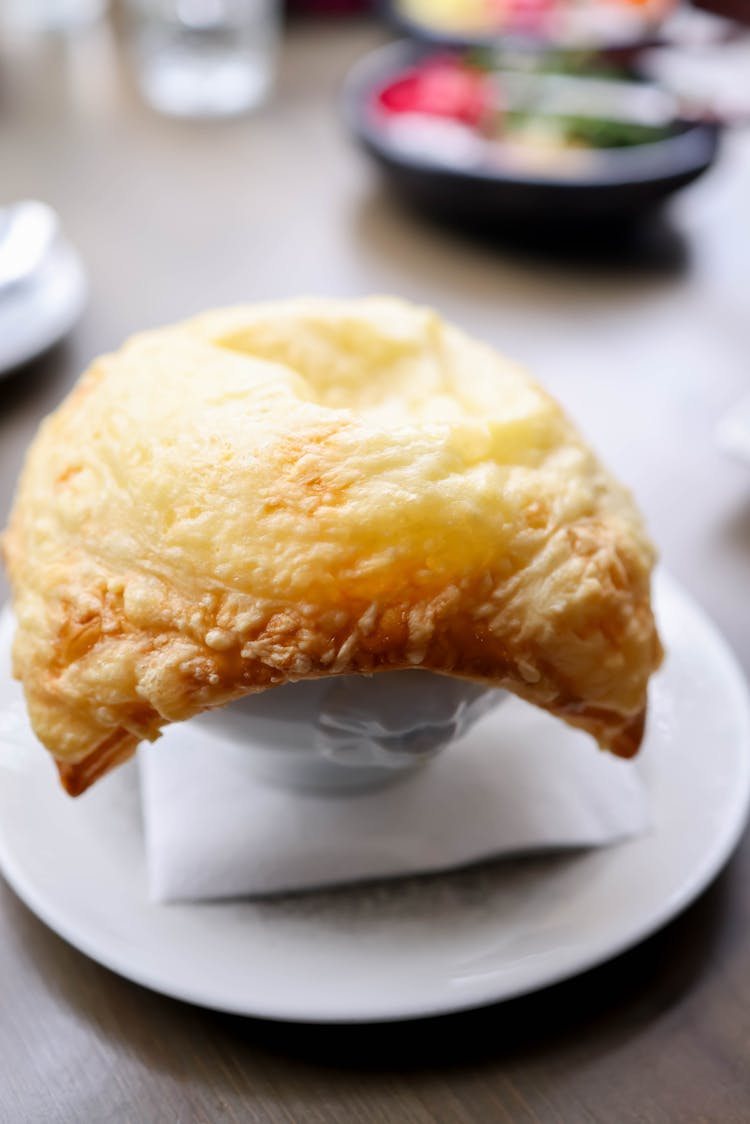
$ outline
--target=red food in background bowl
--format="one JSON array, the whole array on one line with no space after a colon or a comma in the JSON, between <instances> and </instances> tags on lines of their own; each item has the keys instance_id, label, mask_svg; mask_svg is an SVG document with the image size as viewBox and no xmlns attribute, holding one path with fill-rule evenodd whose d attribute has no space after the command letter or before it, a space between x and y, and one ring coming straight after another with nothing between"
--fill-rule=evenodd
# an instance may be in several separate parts
<instances>
[{"instance_id":1,"label":"red food in background bowl","mask_svg":"<svg viewBox=\"0 0 750 1124\"><path fill-rule=\"evenodd\" d=\"M472 126L478 126L486 116L497 109L495 92L491 81L486 74L455 59L448 57L432 59L410 70L380 90L376 100L378 107L388 113L415 113L448 118Z\"/></svg>"}]
</instances>

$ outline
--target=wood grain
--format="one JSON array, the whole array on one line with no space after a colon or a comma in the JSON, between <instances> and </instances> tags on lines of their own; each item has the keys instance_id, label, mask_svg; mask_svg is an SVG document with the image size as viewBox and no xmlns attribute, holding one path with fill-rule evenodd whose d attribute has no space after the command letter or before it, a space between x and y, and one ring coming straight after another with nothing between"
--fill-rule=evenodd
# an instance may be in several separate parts
<instances>
[{"instance_id":1,"label":"wood grain","mask_svg":"<svg viewBox=\"0 0 750 1124\"><path fill-rule=\"evenodd\" d=\"M112 39L103 30L68 44L5 45L0 63L0 180L3 197L44 196L57 208L91 270L90 309L68 344L0 386L0 520L5 517L22 454L40 417L57 403L90 357L119 343L131 331L225 302L306 292L342 294L389 290L430 302L535 367L639 494L667 564L710 609L750 669L750 477L714 449L711 426L746 386L750 331L746 310L750 136L731 140L722 167L677 203L671 219L616 265L578 261L548 263L524 252L462 240L398 209L344 136L334 110L337 85L350 62L380 38L371 27L348 24L297 26L288 38L278 94L269 108L250 120L207 126L165 122L139 104ZM692 909L652 940L608 966L536 996L465 1015L386 1027L314 1028L222 1017L153 995L99 968L52 935L0 882L0 1124L206 1124L210 1122L543 1124L746 1124L750 1119L750 847L746 841L725 873Z\"/></svg>"}]
</instances>

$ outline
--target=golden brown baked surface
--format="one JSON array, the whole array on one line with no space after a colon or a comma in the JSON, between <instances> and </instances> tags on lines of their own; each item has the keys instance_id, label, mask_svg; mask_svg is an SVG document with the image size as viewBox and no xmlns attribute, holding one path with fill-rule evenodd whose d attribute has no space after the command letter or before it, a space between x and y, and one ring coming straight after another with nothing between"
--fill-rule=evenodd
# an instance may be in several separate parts
<instances>
[{"instance_id":1,"label":"golden brown baked surface","mask_svg":"<svg viewBox=\"0 0 750 1124\"><path fill-rule=\"evenodd\" d=\"M230 309L137 337L92 365L60 408L43 423L28 455L4 543L18 625L14 648L14 672L22 680L34 730L56 758L65 787L75 795L168 724L250 692L297 679L418 666L500 685L593 734L601 745L625 756L637 751L643 729L648 678L661 659L648 593L654 553L629 494L605 470L554 401L520 369L427 310L384 297L353 301L303 300Z\"/></svg>"}]
</instances>

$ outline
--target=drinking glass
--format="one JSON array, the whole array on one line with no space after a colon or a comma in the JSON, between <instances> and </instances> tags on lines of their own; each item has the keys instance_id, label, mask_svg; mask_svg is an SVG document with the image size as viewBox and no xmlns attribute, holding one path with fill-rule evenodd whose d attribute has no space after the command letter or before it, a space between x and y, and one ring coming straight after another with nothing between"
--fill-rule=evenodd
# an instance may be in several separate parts
<instances>
[{"instance_id":1,"label":"drinking glass","mask_svg":"<svg viewBox=\"0 0 750 1124\"><path fill-rule=\"evenodd\" d=\"M254 108L266 98L274 81L279 30L279 0L129 0L131 47L138 83L145 98L154 108L168 115L187 117L219 117L235 115Z\"/></svg>"}]
</instances>

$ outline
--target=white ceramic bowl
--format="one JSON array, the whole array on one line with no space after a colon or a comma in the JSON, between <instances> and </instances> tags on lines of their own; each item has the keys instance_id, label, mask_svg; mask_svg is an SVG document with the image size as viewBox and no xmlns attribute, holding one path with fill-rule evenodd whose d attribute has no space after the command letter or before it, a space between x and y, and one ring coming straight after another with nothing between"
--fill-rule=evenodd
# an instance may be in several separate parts
<instances>
[{"instance_id":1,"label":"white ceramic bowl","mask_svg":"<svg viewBox=\"0 0 750 1124\"><path fill-rule=\"evenodd\" d=\"M254 695L192 720L217 729L255 754L258 774L265 780L291 788L324 791L361 790L387 784L420 768L505 697L505 693L465 680L416 669L379 673L372 676L350 675L292 684Z\"/></svg>"}]
</instances>

